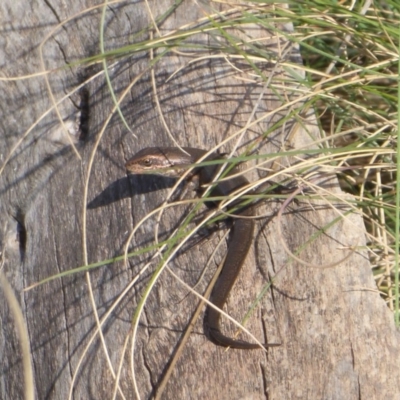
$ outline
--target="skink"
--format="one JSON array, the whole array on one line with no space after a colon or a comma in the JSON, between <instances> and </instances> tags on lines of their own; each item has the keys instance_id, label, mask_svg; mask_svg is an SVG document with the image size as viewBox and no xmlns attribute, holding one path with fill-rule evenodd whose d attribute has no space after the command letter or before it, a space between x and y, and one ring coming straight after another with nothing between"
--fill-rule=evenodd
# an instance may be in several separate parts
<instances>
[{"instance_id":1,"label":"skink","mask_svg":"<svg viewBox=\"0 0 400 400\"><path fill-rule=\"evenodd\" d=\"M206 154L205 150L187 147L183 148L187 154L175 147L150 147L141 150L126 163L126 168L129 173L138 174L148 173L177 178L181 177L188 167L196 163L200 158ZM243 265L252 243L255 224L252 218L235 218L229 242L227 255L220 275L213 289L210 301L218 308L222 309ZM257 345L225 336L220 329L220 312L208 306L206 314L206 322L210 339L217 345L241 349L254 349L261 348ZM232 178L218 183L211 192L211 196L226 196L249 183L245 177L239 175ZM211 165L195 168L193 173L199 175L199 186L210 184L220 169L220 165ZM238 211L236 215L250 216L254 213L252 206ZM213 153L203 161L217 160L222 158L219 154ZM238 173L238 168L233 168L227 175Z\"/></svg>"}]
</instances>

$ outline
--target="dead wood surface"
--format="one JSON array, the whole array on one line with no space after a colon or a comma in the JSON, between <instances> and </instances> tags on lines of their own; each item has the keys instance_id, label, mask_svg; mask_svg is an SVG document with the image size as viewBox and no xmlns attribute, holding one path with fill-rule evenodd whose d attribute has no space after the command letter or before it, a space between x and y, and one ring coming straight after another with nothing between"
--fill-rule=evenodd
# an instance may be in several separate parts
<instances>
[{"instance_id":1,"label":"dead wood surface","mask_svg":"<svg viewBox=\"0 0 400 400\"><path fill-rule=\"evenodd\" d=\"M84 204L84 188L91 152L113 105L103 74L59 104L58 109L82 160L73 152L56 112L50 112L21 142L0 176L0 212L2 269L20 302L29 335L36 397L40 399L67 399L73 386L72 399L112 399L118 368L134 311L157 263L141 276L110 315L103 327L104 344L97 335L85 354L85 349L97 328L87 277L81 272L23 292L24 288L49 276L83 265L83 209L88 209L86 226L88 263L121 255L133 226L163 201L172 182L163 178L126 177L124 163L135 151L150 145L171 145L155 105L151 76L146 71L120 106L137 139L127 131L117 114L111 119L94 159L88 187L88 202ZM226 350L211 343L204 334L201 314L163 393L163 399L398 399L399 365L399 337L391 314L376 290L366 252L361 250L366 241L361 215L349 214L305 247L298 257L320 267L342 259L353 245L359 249L337 267L325 269L310 268L290 259L277 232L280 223L285 242L294 252L319 230L339 216L325 201L292 203L279 221L277 214L283 202L268 202L260 212L268 216L258 221L253 247L225 310L240 321L251 303L273 277L273 284L245 326L262 342L282 342L281 347L254 351ZM245 126L254 107L257 111L252 121L268 113L268 117L248 129L239 149L257 138L257 154L311 145L310 132L318 132L311 114L303 127L294 118L260 141L266 129L289 112L277 94L269 86L259 101L265 82L256 81L248 62L239 58L223 58L220 52L199 50L197 44L219 45L225 39L217 32L196 34L185 55L170 51L155 68L157 92L166 123L180 145L209 149ZM170 274L165 270L150 294L140 322L133 359L140 398L153 398L198 301ZM0 48L2 64L1 77L21 76L41 71L39 44L60 22L95 4L90 2L28 2L2 1L0 7L3 44ZM1 81L0 165L27 130L53 105L43 76L16 81ZM41 49L48 70L98 53L101 8L79 16L60 27ZM0 352L1 356L0 399L23 399L23 372L19 337L10 307L0 289ZM127 267L122 261L101 267L89 273L94 303L101 319L149 258L149 253L131 259ZM145 2L111 4L106 14L106 49L116 49L149 36L132 36L151 23ZM197 245L186 246L168 266L190 286L195 285L222 233L218 233ZM241 31L229 31L241 38L260 38L265 52L291 62L299 62L298 49L257 25L243 25ZM140 52L120 60L109 72L117 98L150 64L149 52ZM219 3L184 2L159 26L163 34L196 22L214 9L224 10ZM82 82L102 70L100 64L54 71L47 76L57 101ZM123 361L117 398L135 399L131 366L131 346L129 342ZM154 243L155 217L141 227L129 248L136 249ZM160 226L161 239L180 223L186 208L174 207L166 212ZM281 65L263 60L256 65L275 81L287 77ZM222 246L197 289L201 294L227 249ZM174 2L149 2L155 16L163 14ZM292 81L282 93L288 103L297 97ZM227 152L233 148L234 139L221 148ZM234 327L226 322L223 331L233 333ZM330 190L341 195L331 179Z\"/></svg>"}]
</instances>

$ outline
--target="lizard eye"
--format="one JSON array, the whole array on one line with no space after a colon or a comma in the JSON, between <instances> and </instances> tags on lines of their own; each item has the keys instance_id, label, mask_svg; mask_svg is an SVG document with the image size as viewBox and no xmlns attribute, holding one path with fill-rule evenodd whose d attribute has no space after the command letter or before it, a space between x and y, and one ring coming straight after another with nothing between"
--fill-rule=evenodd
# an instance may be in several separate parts
<instances>
[{"instance_id":1,"label":"lizard eye","mask_svg":"<svg viewBox=\"0 0 400 400\"><path fill-rule=\"evenodd\" d=\"M143 159L141 163L142 163L143 166L148 167L152 165L151 159L147 158L145 159Z\"/></svg>"}]
</instances>

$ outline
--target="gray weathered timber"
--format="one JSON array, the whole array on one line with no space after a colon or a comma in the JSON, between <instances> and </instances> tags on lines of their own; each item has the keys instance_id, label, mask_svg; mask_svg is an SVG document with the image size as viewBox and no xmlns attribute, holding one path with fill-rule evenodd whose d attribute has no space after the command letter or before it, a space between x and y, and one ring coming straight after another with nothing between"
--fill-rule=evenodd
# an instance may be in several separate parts
<instances>
[{"instance_id":1,"label":"gray weathered timber","mask_svg":"<svg viewBox=\"0 0 400 400\"><path fill-rule=\"evenodd\" d=\"M66 98L58 108L82 160L76 156L54 110L48 114L30 131L12 155L0 177L0 248L4 272L20 303L29 336L36 399L66 399L71 391L74 399L112 399L115 379L135 309L157 263L142 275L113 310L103 327L104 344L98 336L88 345L97 328L87 278L83 272L55 280L27 291L22 290L35 282L83 264L83 208L87 213L86 231L88 262L96 262L122 254L132 228L148 213L162 203L172 182L161 178L127 177L123 166L128 157L142 147L153 145L174 145L168 137L155 104L151 78L148 70L132 88L120 107L137 139L127 131L117 114L111 119L94 157L86 201L84 205L84 188L91 153L99 134L113 107L103 73L85 85L85 89ZM201 315L163 393L163 399L364 399L396 398L399 380L399 338L388 310L376 291L365 252L356 252L336 268L314 269L290 260L279 239L278 224L291 251L295 251L323 226L339 216L324 202L292 204L279 222L277 214L282 202L270 202L259 210L269 216L258 221L253 247L225 310L239 321L255 298L275 274L274 284L245 326L262 342L282 341L282 346L267 351L228 350L213 345L204 335ZM238 150L256 139L258 154L311 144L309 133L317 131L311 114L306 129L290 121L260 141L262 133L290 111L268 85L261 101L257 100L264 86L243 59L222 57L221 50L212 50L226 42L218 31L198 34L190 40L191 46L167 54L155 67L157 93L166 123L181 146L211 148L245 126L254 107L257 111L252 121L270 112L269 116L247 130ZM140 398L153 398L198 301L165 270L151 292L140 321L133 359ZM0 47L1 77L21 76L41 71L39 45L58 23L95 4L91 2L25 2L6 0L0 3L2 42ZM19 139L53 105L43 76L13 82L1 81L0 156L1 166ZM42 46L46 69L64 67L66 63L98 54L100 9L81 15L63 26ZM0 399L23 399L23 373L19 338L11 310L0 288L0 352L1 358ZM90 283L98 316L103 317L150 257L148 253L131 259L128 266L118 261L90 272ZM325 265L344 257L342 246L362 246L365 242L362 219L353 213L305 248L299 257L312 264ZM106 14L106 49L114 49L148 38L148 33L133 36L152 23L144 2L112 4ZM243 25L241 31L228 31L243 39L262 38L260 49L272 58L256 64L272 82L288 77L273 58L299 62L296 48L256 25ZM208 240L184 248L168 266L191 286L196 283L221 234L214 234ZM188 24L192 27L214 9L224 10L219 3L184 2L159 26L162 35ZM150 64L150 54L144 51L121 59L109 72L117 97ZM48 77L56 101L102 69L95 64L51 72ZM121 370L117 398L136 399L130 363L132 350L129 342ZM159 229L162 238L180 224L186 209L176 206L165 213ZM154 243L155 217L140 228L129 248L136 249ZM201 294L226 250L223 245L197 289ZM163 14L173 2L149 2L155 16ZM294 82L288 82L285 101L295 100ZM233 149L234 139L222 147L223 152ZM196 44L210 45L210 51L199 50ZM234 332L234 327L226 322L224 330ZM331 190L341 195L332 179Z\"/></svg>"}]
</instances>

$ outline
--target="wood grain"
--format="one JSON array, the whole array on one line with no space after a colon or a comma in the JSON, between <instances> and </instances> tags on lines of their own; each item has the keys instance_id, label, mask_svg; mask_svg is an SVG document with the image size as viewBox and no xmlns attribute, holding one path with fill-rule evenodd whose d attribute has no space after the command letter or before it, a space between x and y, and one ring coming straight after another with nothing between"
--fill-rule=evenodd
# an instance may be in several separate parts
<instances>
[{"instance_id":1,"label":"wood grain","mask_svg":"<svg viewBox=\"0 0 400 400\"><path fill-rule=\"evenodd\" d=\"M152 273L144 273L112 312L103 327L104 345L97 334L85 354L85 348L97 329L86 274L78 273L23 292L24 288L44 278L83 265L83 209L88 213L86 227L88 262L95 262L121 255L132 227L164 200L172 181L159 178L127 177L123 167L126 160L139 149L153 144L171 145L155 105L149 66L150 54L143 51L120 59L109 72L117 98L138 75L143 74L120 107L136 137L127 131L117 114L112 118L96 152L89 181L87 204L83 200L90 155L103 125L114 105L102 74L85 85L85 90L72 94L57 106L82 160L76 156L54 110L41 120L17 147L0 177L0 241L4 273L20 301L29 336L37 399L67 399L72 387L72 399L111 399L115 384L109 362L116 375L136 306ZM397 398L400 369L398 360L399 338L391 315L376 290L366 254L362 249L366 239L361 216L351 213L306 246L299 256L306 262L323 266L346 256L349 246L359 246L352 256L335 268L315 269L290 260L277 233L280 223L285 241L293 253L315 233L339 216L325 201L292 203L279 221L276 215L283 202L267 202L260 211L269 217L258 221L253 248L225 309L239 320L272 277L273 285L245 326L262 342L282 341L282 346L264 351L228 350L215 346L205 337L200 317L161 397L167 399L367 399ZM258 110L252 120L269 115L246 131L238 152L250 143L257 143L258 154L311 145L310 131L318 135L313 114L301 115L303 126L294 118L262 139L263 133L291 110L281 106L295 99L297 83L291 80L281 94L254 76L247 60L223 57L219 48L226 40L220 32L201 32L186 41L185 54L170 51L155 67L157 93L166 123L180 145L209 149L244 127L254 109ZM164 271L150 295L140 322L133 359L140 398L153 397L198 302L172 275ZM65 4L59 1L27 4L6 0L0 6L4 44L1 48L2 76L22 76L40 71L39 44L60 22L93 5L90 1ZM43 76L13 82L0 81L2 95L0 148L1 164L24 133L53 105ZM65 23L42 47L46 68L56 68L98 53L100 8ZM23 399L22 365L19 339L9 307L0 289L0 352L2 356L0 398ZM148 254L130 259L128 267L121 261L91 271L90 278L97 313L101 319L149 258ZM115 49L149 37L145 34L132 36L152 22L144 2L111 4L106 15L106 49ZM260 49L272 57L256 64L273 83L290 77L274 58L299 63L298 49L261 26L247 24L237 31L226 29L237 37L259 39ZM196 245L185 247L168 266L191 286L196 283L222 232ZM225 11L219 3L183 2L159 27L163 35L187 24L199 28L208 21L199 21L214 9ZM82 66L50 72L48 78L56 100L101 70L100 65ZM130 364L130 345L123 359L117 398L136 399ZM185 207L176 207L166 212L159 229L163 238L183 220ZM134 250L154 242L155 218L143 225L129 247ZM202 294L226 249L222 246L197 290ZM149 2L155 15L161 15L173 2ZM333 176L324 186L341 196ZM233 332L235 328L224 320L224 332ZM222 147L222 151L231 151L233 140ZM198 49L207 43L208 51Z\"/></svg>"}]
</instances>

